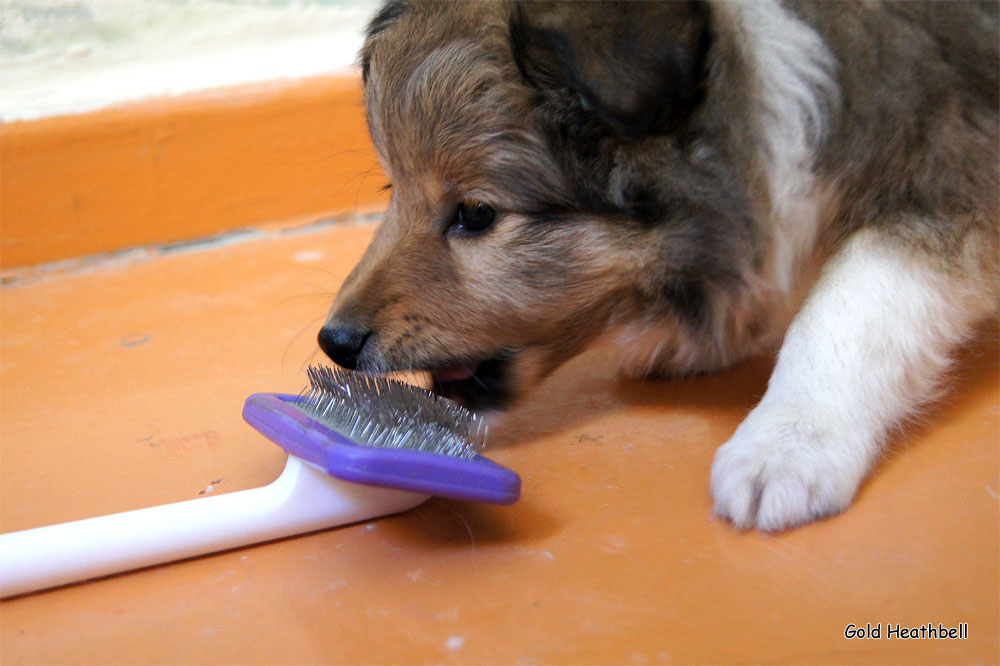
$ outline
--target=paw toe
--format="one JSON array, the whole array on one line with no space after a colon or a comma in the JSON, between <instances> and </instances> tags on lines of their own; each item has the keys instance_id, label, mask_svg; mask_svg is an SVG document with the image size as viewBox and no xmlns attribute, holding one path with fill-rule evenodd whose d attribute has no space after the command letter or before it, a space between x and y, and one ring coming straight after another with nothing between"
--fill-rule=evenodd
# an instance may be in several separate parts
<instances>
[{"instance_id":1,"label":"paw toe","mask_svg":"<svg viewBox=\"0 0 1000 666\"><path fill-rule=\"evenodd\" d=\"M786 529L809 522L817 517L811 513L810 489L805 485L787 478L771 479L763 490L759 507L755 517L755 527L764 531L776 531Z\"/></svg>"},{"instance_id":2,"label":"paw toe","mask_svg":"<svg viewBox=\"0 0 1000 666\"><path fill-rule=\"evenodd\" d=\"M804 442L792 441L788 438L741 429L717 452L712 470L711 487L715 514L730 521L738 528L777 531L792 528L841 511L849 505L863 475L856 467L846 464L814 441Z\"/></svg>"}]
</instances>

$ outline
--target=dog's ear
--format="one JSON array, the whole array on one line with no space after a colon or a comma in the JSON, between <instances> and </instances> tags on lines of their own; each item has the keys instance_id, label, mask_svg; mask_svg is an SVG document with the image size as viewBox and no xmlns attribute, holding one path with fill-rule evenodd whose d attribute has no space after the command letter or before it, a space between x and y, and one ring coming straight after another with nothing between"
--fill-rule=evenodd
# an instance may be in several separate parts
<instances>
[{"instance_id":1,"label":"dog's ear","mask_svg":"<svg viewBox=\"0 0 1000 666\"><path fill-rule=\"evenodd\" d=\"M520 2L515 5L510 24L510 38L515 60L525 80L543 92L569 92L577 96L584 108L597 113L619 131L633 137L669 132L690 115L702 95L701 85L709 43L708 9L701 2L676 0L665 2Z\"/></svg>"}]
</instances>

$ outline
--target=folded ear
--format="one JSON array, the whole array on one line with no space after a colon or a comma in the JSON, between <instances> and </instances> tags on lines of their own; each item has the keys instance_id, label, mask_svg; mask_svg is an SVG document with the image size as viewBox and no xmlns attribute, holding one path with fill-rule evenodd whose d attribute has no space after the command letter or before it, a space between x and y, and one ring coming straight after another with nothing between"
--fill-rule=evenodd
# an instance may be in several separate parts
<instances>
[{"instance_id":1,"label":"folded ear","mask_svg":"<svg viewBox=\"0 0 1000 666\"><path fill-rule=\"evenodd\" d=\"M687 118L701 99L701 84L709 45L708 10L701 2L676 0L664 2L521 2L516 5L510 24L510 34L515 60L525 80L541 91L575 94L584 107L600 115L620 132L635 137L668 132Z\"/></svg>"}]
</instances>

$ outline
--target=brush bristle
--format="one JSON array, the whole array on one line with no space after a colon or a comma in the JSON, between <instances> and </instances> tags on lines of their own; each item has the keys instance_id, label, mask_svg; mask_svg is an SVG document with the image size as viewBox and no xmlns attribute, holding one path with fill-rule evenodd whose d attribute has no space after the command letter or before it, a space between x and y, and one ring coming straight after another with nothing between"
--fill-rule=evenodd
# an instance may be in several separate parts
<instances>
[{"instance_id":1,"label":"brush bristle","mask_svg":"<svg viewBox=\"0 0 1000 666\"><path fill-rule=\"evenodd\" d=\"M465 459L473 459L485 445L486 427L481 418L464 407L424 389L390 378L362 374L333 367L314 365L306 369L310 385L301 395L297 405L312 418L323 423L360 445L387 448L402 448L437 453Z\"/></svg>"}]
</instances>

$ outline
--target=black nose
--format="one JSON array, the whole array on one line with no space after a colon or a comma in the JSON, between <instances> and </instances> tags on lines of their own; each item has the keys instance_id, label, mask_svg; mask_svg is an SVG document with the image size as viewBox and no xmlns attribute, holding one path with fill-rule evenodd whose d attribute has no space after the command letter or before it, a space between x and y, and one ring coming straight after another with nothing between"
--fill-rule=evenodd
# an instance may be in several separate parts
<instances>
[{"instance_id":1,"label":"black nose","mask_svg":"<svg viewBox=\"0 0 1000 666\"><path fill-rule=\"evenodd\" d=\"M322 327L318 335L318 342L321 349L337 364L348 369L353 369L357 367L358 358L371 332L367 330L346 326L329 325Z\"/></svg>"}]
</instances>

